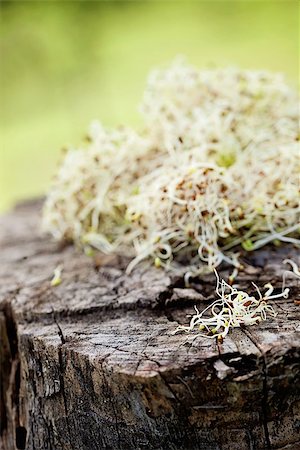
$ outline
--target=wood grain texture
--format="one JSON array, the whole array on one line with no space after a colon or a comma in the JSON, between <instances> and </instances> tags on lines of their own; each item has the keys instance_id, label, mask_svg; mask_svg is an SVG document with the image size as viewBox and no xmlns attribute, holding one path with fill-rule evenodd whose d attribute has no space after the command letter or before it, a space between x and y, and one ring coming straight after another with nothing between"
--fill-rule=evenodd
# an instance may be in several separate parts
<instances>
[{"instance_id":1,"label":"wood grain texture","mask_svg":"<svg viewBox=\"0 0 300 450\"><path fill-rule=\"evenodd\" d=\"M295 276L287 279L292 292L289 299L273 301L278 316L257 326L234 330L221 345L212 340L188 338L186 334L172 334L178 323L187 325L195 303L201 309L214 298L214 276L195 279L190 288L184 288L182 277L145 265L137 267L129 277L123 272L127 262L117 257L98 256L91 260L72 247L59 245L39 231L40 202L27 202L1 219L0 253L1 398L1 449L6 450L124 450L128 449L183 450L195 449L214 450L300 449L300 386L299 379L300 357L300 306L293 302L299 298L300 286ZM252 280L261 286L270 281L280 288L284 267L282 261L286 256L296 260L298 254L294 248L288 246L261 250L245 257L245 270L239 274L240 287L250 290ZM57 264L63 264L62 284L51 288L50 281ZM229 271L225 268L220 273L226 280Z\"/></svg>"}]
</instances>

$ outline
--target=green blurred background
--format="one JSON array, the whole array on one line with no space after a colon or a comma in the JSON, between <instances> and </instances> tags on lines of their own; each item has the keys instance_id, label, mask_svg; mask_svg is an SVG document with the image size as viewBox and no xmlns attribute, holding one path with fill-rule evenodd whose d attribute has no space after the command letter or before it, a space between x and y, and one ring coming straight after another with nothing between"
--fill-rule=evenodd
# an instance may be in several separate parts
<instances>
[{"instance_id":1,"label":"green blurred background","mask_svg":"<svg viewBox=\"0 0 300 450\"><path fill-rule=\"evenodd\" d=\"M189 61L200 66L221 65L236 65L248 68L264 68L285 72L289 80L294 84L298 83L299 2L294 0L274 1L152 1L45 1L1 2L1 107L0 192L0 210L5 210L18 200L46 192L58 161L61 147L70 144L79 145L91 120L99 117L106 125L129 124L139 127L140 120L137 108L143 91L147 74L152 67L169 62L178 54L186 55Z\"/></svg>"}]
</instances>

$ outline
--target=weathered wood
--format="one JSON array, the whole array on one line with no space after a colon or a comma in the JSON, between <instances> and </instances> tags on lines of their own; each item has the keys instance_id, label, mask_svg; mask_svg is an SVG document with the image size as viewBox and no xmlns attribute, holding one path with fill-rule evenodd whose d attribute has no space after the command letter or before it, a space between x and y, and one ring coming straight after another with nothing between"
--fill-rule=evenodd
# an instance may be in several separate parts
<instances>
[{"instance_id":1,"label":"weathered wood","mask_svg":"<svg viewBox=\"0 0 300 450\"><path fill-rule=\"evenodd\" d=\"M288 281L292 289L289 299L273 301L278 316L256 327L237 329L227 337L222 345L210 340L201 339L191 340L184 334L171 335L178 323L186 324L195 304L202 308L214 295L214 276L208 276L201 280L195 280L191 288L185 290L182 278L145 265L136 268L130 277L124 274L125 261L115 257L88 258L71 246L61 247L39 232L39 203L32 202L20 206L0 220L1 232L0 278L1 370L1 444L2 450L25 449L31 450L168 449L242 450L271 449L300 449L300 416L299 355L300 351L299 306L294 301L299 295L299 284L293 276ZM284 256L296 259L296 249L287 246L276 249L269 248L247 256L249 266L240 274L241 286L249 289L251 279L261 286L268 281L281 286ZM53 271L58 264L63 264L62 284L56 287L49 286ZM228 274L225 268L220 275L226 278Z\"/></svg>"}]
</instances>

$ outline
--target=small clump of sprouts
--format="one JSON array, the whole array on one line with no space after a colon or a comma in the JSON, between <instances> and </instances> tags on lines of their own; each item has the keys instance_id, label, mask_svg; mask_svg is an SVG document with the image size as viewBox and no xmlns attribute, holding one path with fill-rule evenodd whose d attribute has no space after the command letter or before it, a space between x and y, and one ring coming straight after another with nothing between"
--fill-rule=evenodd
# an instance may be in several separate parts
<instances>
[{"instance_id":1,"label":"small clump of sprouts","mask_svg":"<svg viewBox=\"0 0 300 450\"><path fill-rule=\"evenodd\" d=\"M173 269L183 265L190 277L205 270L214 270L223 260L239 269L238 255L241 250L252 251L269 243L289 242L299 246L299 214L299 107L297 93L288 86L281 75L260 71L229 69L200 70L177 60L170 68L157 70L150 74L141 108L145 123L143 130L139 133L129 128L108 129L97 123L92 124L86 148L68 150L45 203L43 221L45 230L50 231L56 238L74 241L89 255L94 248L106 253L115 253L133 258L128 267L128 273L141 261L148 259L158 268Z\"/></svg>"},{"instance_id":2,"label":"small clump of sprouts","mask_svg":"<svg viewBox=\"0 0 300 450\"><path fill-rule=\"evenodd\" d=\"M268 315L275 317L276 313L272 305L268 304L268 301L277 298L287 298L289 294L289 289L285 288L280 294L273 294L274 288L269 282L265 287L266 291L263 295L259 289L253 282L253 285L257 293L257 297L250 295L246 292L237 289L224 281L219 279L217 272L215 271L217 279L216 291L218 299L204 309L201 313L196 306L194 307L196 312L192 317L188 326L179 325L175 332L183 331L188 333L193 332L198 336L209 338L216 338L222 342L222 341L232 328L259 324L262 321L266 320Z\"/></svg>"}]
</instances>

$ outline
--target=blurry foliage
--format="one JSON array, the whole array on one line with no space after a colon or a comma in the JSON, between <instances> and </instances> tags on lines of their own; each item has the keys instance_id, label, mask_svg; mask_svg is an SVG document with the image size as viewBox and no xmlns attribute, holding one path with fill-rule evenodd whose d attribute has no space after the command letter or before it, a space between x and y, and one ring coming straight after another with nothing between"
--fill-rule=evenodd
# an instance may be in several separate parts
<instances>
[{"instance_id":1,"label":"blurry foliage","mask_svg":"<svg viewBox=\"0 0 300 450\"><path fill-rule=\"evenodd\" d=\"M189 61L199 66L216 65L237 65L250 68L265 68L285 72L292 81L296 82L298 67L298 1L292 1L164 1L150 1L96 1L7 1L1 2L1 100L0 199L0 210L8 207L17 199L43 192L48 188L62 145L70 143L79 145L91 119L98 118L108 125L123 123L139 125L140 121L137 106L140 100L147 74L152 67L171 61L178 54L185 54Z\"/></svg>"}]
</instances>

